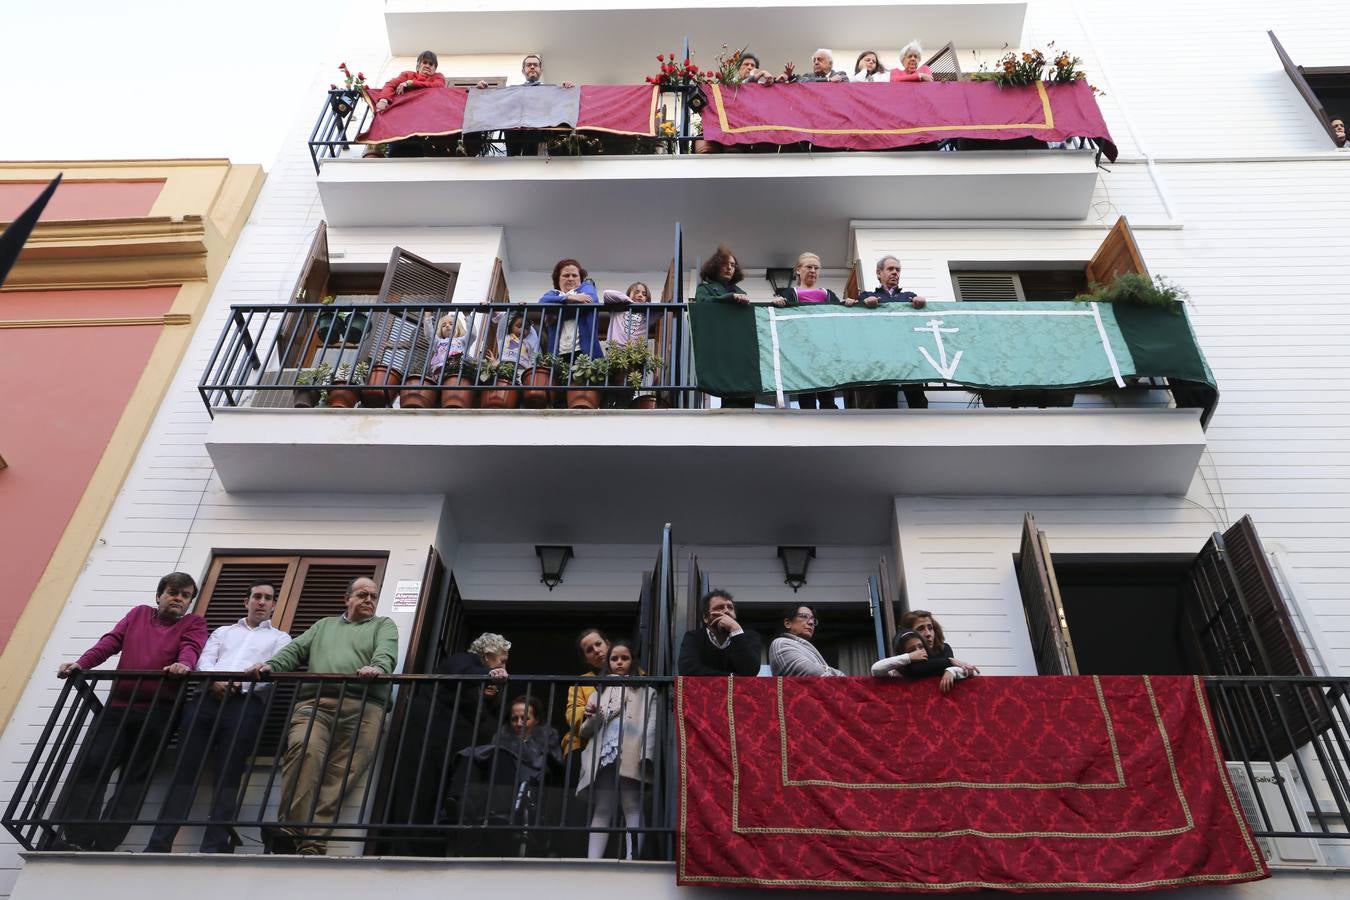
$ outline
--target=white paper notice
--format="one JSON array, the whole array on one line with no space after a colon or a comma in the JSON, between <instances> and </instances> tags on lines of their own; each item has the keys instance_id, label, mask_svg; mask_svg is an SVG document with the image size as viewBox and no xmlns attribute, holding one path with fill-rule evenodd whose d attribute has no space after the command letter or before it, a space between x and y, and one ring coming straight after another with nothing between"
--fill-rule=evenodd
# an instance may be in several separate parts
<instances>
[{"instance_id":1,"label":"white paper notice","mask_svg":"<svg viewBox=\"0 0 1350 900\"><path fill-rule=\"evenodd\" d=\"M421 580L398 580L396 584L391 610L396 613L403 612L416 612L421 586Z\"/></svg>"}]
</instances>

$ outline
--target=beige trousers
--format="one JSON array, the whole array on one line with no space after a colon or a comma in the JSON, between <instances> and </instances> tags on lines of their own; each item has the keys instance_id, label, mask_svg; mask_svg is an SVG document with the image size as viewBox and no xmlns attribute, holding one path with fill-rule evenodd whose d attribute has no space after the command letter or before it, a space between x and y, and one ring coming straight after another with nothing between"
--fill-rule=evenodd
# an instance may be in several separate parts
<instances>
[{"instance_id":1,"label":"beige trousers","mask_svg":"<svg viewBox=\"0 0 1350 900\"><path fill-rule=\"evenodd\" d=\"M385 707L369 700L363 704L360 698L344 698L339 706L338 697L320 697L297 702L288 729L286 748L282 762L283 786L279 804L279 818L284 830L295 838L298 851L305 853L325 853L325 839L332 831L320 828L306 828L285 824L300 821L331 822L336 819L345 799L360 789L377 749Z\"/></svg>"}]
</instances>

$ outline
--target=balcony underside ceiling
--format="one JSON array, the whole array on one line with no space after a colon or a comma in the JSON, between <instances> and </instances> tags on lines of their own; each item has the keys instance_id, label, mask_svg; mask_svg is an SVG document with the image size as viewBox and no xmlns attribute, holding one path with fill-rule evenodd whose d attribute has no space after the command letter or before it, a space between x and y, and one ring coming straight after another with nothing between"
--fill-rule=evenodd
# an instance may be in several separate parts
<instances>
[{"instance_id":1,"label":"balcony underside ceiling","mask_svg":"<svg viewBox=\"0 0 1350 900\"><path fill-rule=\"evenodd\" d=\"M731 241L744 265L789 265L802 247L821 253L827 266L847 265L849 222L862 219L1081 220L1089 208L1098 175L1092 152L1048 150L890 153L741 154L596 158L344 159L325 163L318 184L327 220L332 226L504 226L509 258L516 267L535 268L566 255L584 260L589 268L624 271L670 260L674 222L683 223L687 254L707 253L720 241Z\"/></svg>"},{"instance_id":2,"label":"balcony underside ceiling","mask_svg":"<svg viewBox=\"0 0 1350 900\"><path fill-rule=\"evenodd\" d=\"M599 83L629 83L655 70L657 53L682 52L686 36L699 64L710 67L724 42L736 50L745 43L775 70L789 59L806 68L816 47L874 48L892 57L901 45L916 38L935 51L951 40L960 51L1020 44L1027 6L1026 2L981 2L913 3L854 0L836 4L817 0L776 0L732 3L725 0L693 0L683 3L632 4L610 0L590 0L560 5L526 0L491 4L491 10L475 0L396 0L387 5L385 17L392 54L409 57L429 48L441 54L542 53L548 80ZM836 68L852 68L853 58L836 60Z\"/></svg>"},{"instance_id":3,"label":"balcony underside ceiling","mask_svg":"<svg viewBox=\"0 0 1350 900\"><path fill-rule=\"evenodd\" d=\"M669 522L682 523L683 532L711 542L883 542L888 538L890 499L897 494L1182 494L1188 489L1205 443L1196 410L964 410L811 412L758 410L652 411L370 411L218 409L206 442L225 489L231 492L445 493L463 533L483 541L621 541Z\"/></svg>"}]
</instances>

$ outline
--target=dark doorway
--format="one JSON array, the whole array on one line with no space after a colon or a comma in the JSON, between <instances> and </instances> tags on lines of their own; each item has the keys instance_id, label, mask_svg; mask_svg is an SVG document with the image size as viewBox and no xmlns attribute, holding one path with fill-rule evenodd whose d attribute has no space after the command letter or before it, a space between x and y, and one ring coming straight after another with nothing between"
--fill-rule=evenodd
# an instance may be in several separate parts
<instances>
[{"instance_id":1,"label":"dark doorway","mask_svg":"<svg viewBox=\"0 0 1350 900\"><path fill-rule=\"evenodd\" d=\"M585 668L575 648L575 640L583 628L598 628L612 639L635 638L638 621L636 604L587 609L542 607L531 604L475 603L466 599L466 638L469 642L484 631L503 634L512 644L508 668L512 675L579 675Z\"/></svg>"},{"instance_id":2,"label":"dark doorway","mask_svg":"<svg viewBox=\"0 0 1350 900\"><path fill-rule=\"evenodd\" d=\"M1194 557L1190 555L1158 555L1154 556L1053 554L1053 564L1080 674L1106 675L1145 674L1192 674L1200 671L1195 660L1189 658L1183 638L1182 595Z\"/></svg>"},{"instance_id":3,"label":"dark doorway","mask_svg":"<svg viewBox=\"0 0 1350 900\"><path fill-rule=\"evenodd\" d=\"M813 642L830 666L841 669L852 675L866 675L870 672L866 666L859 672L861 658L865 657L869 668L875 654L875 631L868 607L861 602L856 605L820 604L813 607L819 623ZM763 662L767 665L767 653L770 642L783 632L783 611L794 601L787 599L782 604L737 603L737 618L743 627L760 635L765 652Z\"/></svg>"}]
</instances>

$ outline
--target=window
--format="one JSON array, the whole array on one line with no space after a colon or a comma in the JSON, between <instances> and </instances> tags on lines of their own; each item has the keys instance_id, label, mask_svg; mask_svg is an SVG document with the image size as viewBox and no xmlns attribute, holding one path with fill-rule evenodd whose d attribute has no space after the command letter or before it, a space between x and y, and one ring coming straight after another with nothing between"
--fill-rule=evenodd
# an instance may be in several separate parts
<instances>
[{"instance_id":1,"label":"window","mask_svg":"<svg viewBox=\"0 0 1350 900\"><path fill-rule=\"evenodd\" d=\"M275 586L277 601L272 620L274 626L296 637L320 619L345 612L344 596L347 585L356 577L369 577L382 584L387 559L381 556L218 555L213 558L194 609L196 613L205 616L210 630L235 622L244 616L244 602L251 584L267 580ZM260 746L262 755L271 755L278 747L284 733L293 691L285 691L279 687L265 724Z\"/></svg>"},{"instance_id":2,"label":"window","mask_svg":"<svg viewBox=\"0 0 1350 900\"><path fill-rule=\"evenodd\" d=\"M966 302L981 301L1069 300L1086 291L1092 283L1108 283L1118 275L1127 272L1134 272L1148 276L1148 271L1125 217L1121 216L1086 265L1059 263L1004 265L996 263L952 263L951 273L955 299Z\"/></svg>"},{"instance_id":3,"label":"window","mask_svg":"<svg viewBox=\"0 0 1350 900\"><path fill-rule=\"evenodd\" d=\"M1331 122L1338 119L1344 124L1350 116L1350 66L1322 67L1303 67L1295 64L1272 31L1268 33L1285 71L1328 135L1337 146L1342 146L1345 142L1335 136Z\"/></svg>"}]
</instances>

